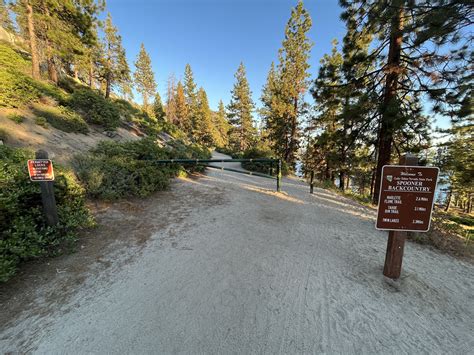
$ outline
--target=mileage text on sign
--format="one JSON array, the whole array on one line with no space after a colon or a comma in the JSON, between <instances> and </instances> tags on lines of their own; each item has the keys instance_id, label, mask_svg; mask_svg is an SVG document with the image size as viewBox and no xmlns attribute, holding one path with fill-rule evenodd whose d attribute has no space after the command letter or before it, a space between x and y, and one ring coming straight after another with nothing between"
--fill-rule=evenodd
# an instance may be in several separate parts
<instances>
[{"instance_id":1,"label":"mileage text on sign","mask_svg":"<svg viewBox=\"0 0 474 355\"><path fill-rule=\"evenodd\" d=\"M376 225L376 229L385 230L426 231L429 230L434 199L439 169L435 167L403 166L384 166L382 170L382 177Z\"/></svg>"},{"instance_id":2,"label":"mileage text on sign","mask_svg":"<svg viewBox=\"0 0 474 355\"><path fill-rule=\"evenodd\" d=\"M32 159L28 161L28 169L31 182L32 181L54 181L54 174L52 161L48 159Z\"/></svg>"}]
</instances>

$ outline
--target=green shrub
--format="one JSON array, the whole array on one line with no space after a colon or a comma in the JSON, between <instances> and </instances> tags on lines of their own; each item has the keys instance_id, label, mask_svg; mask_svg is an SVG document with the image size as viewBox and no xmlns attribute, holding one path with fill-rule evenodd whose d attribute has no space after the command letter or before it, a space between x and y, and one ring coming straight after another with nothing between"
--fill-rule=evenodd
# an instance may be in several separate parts
<instances>
[{"instance_id":1,"label":"green shrub","mask_svg":"<svg viewBox=\"0 0 474 355\"><path fill-rule=\"evenodd\" d=\"M24 116L14 113L12 113L7 115L7 118L13 121L18 124L22 124L20 123L24 122L25 118Z\"/></svg>"},{"instance_id":2,"label":"green shrub","mask_svg":"<svg viewBox=\"0 0 474 355\"><path fill-rule=\"evenodd\" d=\"M89 130L87 124L82 117L73 111L68 108L60 106L56 107L52 106L35 105L33 108L33 112L38 116L44 119L53 127L60 130L66 132L81 133L86 134Z\"/></svg>"},{"instance_id":3,"label":"green shrub","mask_svg":"<svg viewBox=\"0 0 474 355\"><path fill-rule=\"evenodd\" d=\"M9 133L4 129L0 128L0 140L4 142L4 143L8 140L9 136Z\"/></svg>"},{"instance_id":4,"label":"green shrub","mask_svg":"<svg viewBox=\"0 0 474 355\"><path fill-rule=\"evenodd\" d=\"M59 80L57 85L68 93L71 94L76 90L79 88L85 87L72 78L68 76L62 76Z\"/></svg>"},{"instance_id":5,"label":"green shrub","mask_svg":"<svg viewBox=\"0 0 474 355\"><path fill-rule=\"evenodd\" d=\"M256 148L250 148L243 152L244 153L240 156L244 159L249 159L276 158L272 151L268 149ZM246 170L264 173L267 174L269 173L270 163L248 162L242 163L242 167L246 169ZM289 171L288 165L282 159L282 175L288 175ZM273 173L276 174L276 162L273 165Z\"/></svg>"},{"instance_id":6,"label":"green shrub","mask_svg":"<svg viewBox=\"0 0 474 355\"><path fill-rule=\"evenodd\" d=\"M8 107L17 108L38 100L43 96L48 96L59 102L64 102L66 98L65 94L61 90L55 86L45 82L33 80L29 75L31 71L31 62L27 59L25 54L17 51L5 44L0 44L0 107Z\"/></svg>"},{"instance_id":7,"label":"green shrub","mask_svg":"<svg viewBox=\"0 0 474 355\"><path fill-rule=\"evenodd\" d=\"M85 205L84 190L77 182L72 172L55 164L55 194L58 210L59 224L53 227L48 227L45 223L42 211L41 197L39 184L29 180L26 164L27 159L33 158L33 153L23 150L0 146L0 282L5 281L14 274L20 262L30 259L51 255L56 255L71 247L76 238L78 229L92 225L92 219Z\"/></svg>"},{"instance_id":8,"label":"green shrub","mask_svg":"<svg viewBox=\"0 0 474 355\"><path fill-rule=\"evenodd\" d=\"M36 117L35 119L35 123L38 125L43 127L44 128L48 128L48 123L46 118L44 117Z\"/></svg>"},{"instance_id":9,"label":"green shrub","mask_svg":"<svg viewBox=\"0 0 474 355\"><path fill-rule=\"evenodd\" d=\"M75 110L80 112L84 118L86 122L100 125L108 129L116 129L120 123L120 110L113 102L106 99L97 91L86 88L82 88L73 92L68 102L68 106Z\"/></svg>"},{"instance_id":10,"label":"green shrub","mask_svg":"<svg viewBox=\"0 0 474 355\"><path fill-rule=\"evenodd\" d=\"M474 226L474 218L466 215L467 216L461 216L449 215L450 216L448 218L452 221L457 223L460 224L468 226Z\"/></svg>"},{"instance_id":11,"label":"green shrub","mask_svg":"<svg viewBox=\"0 0 474 355\"><path fill-rule=\"evenodd\" d=\"M210 156L210 152L198 146L186 146L181 142L174 142L172 148L163 148L157 145L152 138L145 138L138 141L120 143L103 141L89 153L76 156L73 162L74 169L86 188L87 192L91 197L111 200L129 196L146 196L156 191L168 188L170 178L175 176L184 168L177 164L156 164L152 160L163 159L194 158L205 158ZM195 165L189 169L196 169Z\"/></svg>"}]
</instances>

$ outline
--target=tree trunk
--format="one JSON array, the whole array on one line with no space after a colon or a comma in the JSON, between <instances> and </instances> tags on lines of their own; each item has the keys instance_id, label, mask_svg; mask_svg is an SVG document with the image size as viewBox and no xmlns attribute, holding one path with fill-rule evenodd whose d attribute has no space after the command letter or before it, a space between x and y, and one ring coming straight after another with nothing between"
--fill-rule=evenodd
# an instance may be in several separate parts
<instances>
[{"instance_id":1,"label":"tree trunk","mask_svg":"<svg viewBox=\"0 0 474 355\"><path fill-rule=\"evenodd\" d=\"M450 187L446 201L446 205L444 210L447 211L448 211L450 206L452 195L452 188Z\"/></svg>"},{"instance_id":2,"label":"tree trunk","mask_svg":"<svg viewBox=\"0 0 474 355\"><path fill-rule=\"evenodd\" d=\"M28 2L26 3L27 13L28 31L29 35L32 66L32 77L37 80L41 79L40 78L40 74L38 50L36 37L34 21L33 14L33 9L30 3Z\"/></svg>"},{"instance_id":3,"label":"tree trunk","mask_svg":"<svg viewBox=\"0 0 474 355\"><path fill-rule=\"evenodd\" d=\"M343 191L345 190L345 173L344 171L340 171L339 176L339 188L342 192Z\"/></svg>"},{"instance_id":4,"label":"tree trunk","mask_svg":"<svg viewBox=\"0 0 474 355\"><path fill-rule=\"evenodd\" d=\"M381 181L381 177L382 167L390 163L391 154L395 122L397 118L397 110L392 106L396 104L396 98L398 87L398 83L400 72L400 60L403 37L403 22L402 18L403 12L401 0L393 1L395 7L398 9L392 20L390 42L387 63L387 67L388 73L386 79L381 114L381 124L379 133L377 166L375 180L375 185L373 197L373 203L377 205Z\"/></svg>"},{"instance_id":5,"label":"tree trunk","mask_svg":"<svg viewBox=\"0 0 474 355\"><path fill-rule=\"evenodd\" d=\"M90 88L93 88L94 84L94 80L93 78L94 74L94 70L92 60L91 60L89 64L89 73L88 71L89 78L89 82L88 84Z\"/></svg>"},{"instance_id":6,"label":"tree trunk","mask_svg":"<svg viewBox=\"0 0 474 355\"><path fill-rule=\"evenodd\" d=\"M291 118L290 136L289 145L287 151L285 155L285 159L289 165L293 167L295 162L295 154L297 139L296 135L297 133L297 120L298 98L294 98L294 113Z\"/></svg>"},{"instance_id":7,"label":"tree trunk","mask_svg":"<svg viewBox=\"0 0 474 355\"><path fill-rule=\"evenodd\" d=\"M105 98L109 98L111 89L111 76L109 72L106 76L106 80L105 93Z\"/></svg>"},{"instance_id":8,"label":"tree trunk","mask_svg":"<svg viewBox=\"0 0 474 355\"><path fill-rule=\"evenodd\" d=\"M372 200L374 195L375 178L375 174L376 172L375 167L372 171L371 179L370 190L370 196Z\"/></svg>"},{"instance_id":9,"label":"tree trunk","mask_svg":"<svg viewBox=\"0 0 474 355\"><path fill-rule=\"evenodd\" d=\"M53 57L50 53L50 50L48 49L48 56L47 60L48 68L48 75L50 80L57 84L58 82L58 76L56 67L55 62ZM49 48L49 43L47 43L48 48Z\"/></svg>"}]
</instances>

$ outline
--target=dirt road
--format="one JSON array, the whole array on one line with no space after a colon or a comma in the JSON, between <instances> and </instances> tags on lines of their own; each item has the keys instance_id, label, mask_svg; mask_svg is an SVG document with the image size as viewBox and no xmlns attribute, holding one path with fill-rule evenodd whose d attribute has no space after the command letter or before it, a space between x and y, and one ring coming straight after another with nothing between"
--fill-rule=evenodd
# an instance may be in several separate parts
<instances>
[{"instance_id":1,"label":"dirt road","mask_svg":"<svg viewBox=\"0 0 474 355\"><path fill-rule=\"evenodd\" d=\"M133 244L117 242L102 249L99 262L87 258L87 246L76 254L64 257L52 266L59 271L48 278L34 278L33 285L16 287L30 287L22 311L14 312L0 333L0 352L73 353L182 353L194 354L241 353L289 354L300 353L472 353L474 328L474 269L472 265L416 244L408 243L405 252L403 276L398 285L391 285L383 279L382 272L387 234L374 229L374 212L326 191L317 189L310 196L307 186L295 180L284 180L283 193L275 193L275 182L262 178L211 169L206 175L196 179L181 179L174 182L171 191L160 193L144 202L129 202L141 205L138 212L127 212L115 206L106 207L98 220L109 221L110 227L99 229L93 239L102 238L115 223L114 238L137 240ZM82 270L61 269L73 257L75 264L88 264ZM18 309L21 299L2 304L2 310Z\"/></svg>"}]
</instances>

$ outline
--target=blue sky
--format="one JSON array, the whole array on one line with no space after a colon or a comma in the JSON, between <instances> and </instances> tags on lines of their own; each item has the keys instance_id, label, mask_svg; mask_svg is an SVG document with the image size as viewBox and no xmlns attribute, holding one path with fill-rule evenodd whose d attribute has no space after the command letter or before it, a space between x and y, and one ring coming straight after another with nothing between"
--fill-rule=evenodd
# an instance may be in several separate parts
<instances>
[{"instance_id":1,"label":"blue sky","mask_svg":"<svg viewBox=\"0 0 474 355\"><path fill-rule=\"evenodd\" d=\"M296 0L107 0L107 8L120 32L132 69L142 41L151 57L159 92L164 100L168 76L173 72L178 80L183 76L185 64L189 63L193 70L197 84L204 87L209 97L211 108L216 110L219 99L223 100L226 105L229 101L235 73L240 61L244 62L254 99L257 105L271 62L277 60L277 54L284 36L284 29L290 15L291 8L297 4ZM306 0L305 5L313 19L313 26L309 35L314 44L310 61L312 76L317 73L320 58L331 50L331 40L344 36L344 24L338 19L341 11L337 0Z\"/></svg>"},{"instance_id":2,"label":"blue sky","mask_svg":"<svg viewBox=\"0 0 474 355\"><path fill-rule=\"evenodd\" d=\"M277 60L277 54L284 36L284 30L292 9L297 4L297 0L107 0L107 8L123 39L123 43L132 69L142 41L151 56L159 93L165 101L166 84L170 74L174 74L178 80L182 78L186 63L191 64L197 84L205 89L208 95L211 108L215 111L221 98L227 106L230 99L230 91L233 87L235 71L242 60L245 64L250 85L255 103L260 106L259 99L271 62ZM316 77L320 60L324 54L331 52L333 38L342 41L345 31L344 23L339 18L341 11L337 0L305 0L305 6L314 22L309 35L314 44L310 60L312 78ZM433 126L450 127L449 119L437 116ZM428 104L425 112L430 113ZM136 94L136 100L140 102L140 98ZM312 102L312 98L308 96L308 101Z\"/></svg>"}]
</instances>

